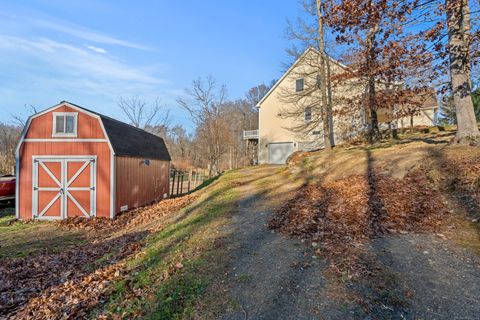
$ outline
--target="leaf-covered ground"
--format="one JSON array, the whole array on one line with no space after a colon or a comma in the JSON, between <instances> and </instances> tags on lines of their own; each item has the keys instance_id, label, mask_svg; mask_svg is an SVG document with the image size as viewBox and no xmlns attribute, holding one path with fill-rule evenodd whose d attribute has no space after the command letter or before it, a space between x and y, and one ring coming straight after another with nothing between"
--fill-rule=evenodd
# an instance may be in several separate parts
<instances>
[{"instance_id":1,"label":"leaf-covered ground","mask_svg":"<svg viewBox=\"0 0 480 320\"><path fill-rule=\"evenodd\" d=\"M0 305L0 319L126 319L141 318L164 319L191 318L193 314L209 318L219 301L228 300L228 296L212 288L227 260L225 249L221 244L226 235L223 231L235 209L239 195L238 187L245 183L242 173L233 171L205 183L203 188L188 196L166 200L154 205L134 210L119 216L116 220L92 219L70 219L59 222L15 222L8 211L0 221Z\"/></svg>"},{"instance_id":2,"label":"leaf-covered ground","mask_svg":"<svg viewBox=\"0 0 480 320\"><path fill-rule=\"evenodd\" d=\"M386 175L378 175L372 174L368 176L355 175L348 178L326 183L312 184L305 186L271 218L270 225L273 229L278 229L282 232L313 242L314 246L320 245L317 251L319 255L348 260L355 259L354 254L368 240L380 237L386 234L404 234L410 232L439 232L446 216L445 199L440 195L420 172L416 171L399 180Z\"/></svg>"},{"instance_id":3,"label":"leaf-covered ground","mask_svg":"<svg viewBox=\"0 0 480 320\"><path fill-rule=\"evenodd\" d=\"M92 309L108 300L107 292L112 284L123 279L127 261L141 253L149 236L161 230L167 225L166 220L186 207L195 200L196 196L192 195L181 198L164 201L156 205L139 209L122 215L114 221L98 219L91 221L80 219L67 220L59 223L25 223L17 222L4 227L2 237L6 238L8 232L12 238L23 238L25 243L15 246L19 251L30 244L34 246L38 235L48 233L51 239L42 241L43 247L26 255L14 255L13 248L7 248L11 257L0 259L0 316L12 319L53 319L86 317ZM65 244L65 239L74 239ZM57 239L61 235L62 242Z\"/></svg>"},{"instance_id":4,"label":"leaf-covered ground","mask_svg":"<svg viewBox=\"0 0 480 320\"><path fill-rule=\"evenodd\" d=\"M288 168L263 166L228 172L206 188L186 197L169 200L130 212L113 221L73 219L56 223L13 223L11 211L0 214L0 318L23 319L255 319L308 319L317 318L340 319L414 319L421 318L450 319L457 316L474 320L480 311L477 301L480 290L478 279L480 246L479 210L480 202L480 149L447 146L448 133L444 136L419 137L372 147L354 147L340 148L329 154L321 152L298 155Z\"/></svg>"},{"instance_id":5,"label":"leaf-covered ground","mask_svg":"<svg viewBox=\"0 0 480 320\"><path fill-rule=\"evenodd\" d=\"M457 227L451 220L478 221L478 207L480 203L480 150L458 147L440 148L430 149L431 155L401 178L396 178L389 174L383 173L381 168L375 167L369 150L365 151L368 159L366 173L361 175L356 174L343 178L316 180L303 186L293 198L282 206L271 218L270 227L287 234L311 241L315 244L321 244L318 253L326 256L343 258L348 251L357 251L366 241L388 234L404 234L414 232L424 232L437 233L443 236L450 233Z\"/></svg>"},{"instance_id":6,"label":"leaf-covered ground","mask_svg":"<svg viewBox=\"0 0 480 320\"><path fill-rule=\"evenodd\" d=\"M355 301L365 309L367 314L388 318L404 316L413 317L421 308L411 310L407 307L422 299L422 294L415 300L416 285L410 286L402 285L399 276L406 279L414 278L416 271L406 269L406 273L385 271L394 269L393 265L386 268L385 263L377 251L378 247L401 261L409 260L416 250L408 251L406 243L422 242L425 254L438 250L438 246L425 244L425 240L433 242L429 235L451 245L455 248L467 248L469 252L480 254L480 226L479 222L480 194L480 150L476 148L448 146L445 141L428 139L411 145L387 147L376 150L359 148L334 152L329 163L324 163L322 156L294 160L303 164L301 175L311 174L306 184L298 190L294 197L274 212L269 221L269 227L282 233L306 242L315 250L316 256L324 258L328 266L324 273L332 279L332 287L340 290L330 290L333 296L341 297L346 301ZM470 277L460 264L443 280L455 282L454 278ZM428 279L434 289L435 277L418 268L419 278ZM449 292L434 293L434 300L444 295L447 303L454 302ZM465 299L471 299L470 293L479 288L464 287ZM448 307L442 306L448 311L444 316L440 313L435 317L448 319L452 314ZM427 261L438 262L442 254L438 253ZM397 252L385 245L387 241L395 245ZM474 270L480 266L478 262L471 262ZM452 267L450 262L442 266L444 270ZM378 305L385 307L382 314L379 310ZM324 164L325 168L318 168L315 164ZM461 260L471 259L460 255ZM429 236L421 239L421 234ZM444 258L453 261L457 258ZM439 306L426 306L434 309Z\"/></svg>"},{"instance_id":7,"label":"leaf-covered ground","mask_svg":"<svg viewBox=\"0 0 480 320\"><path fill-rule=\"evenodd\" d=\"M372 205L382 206L381 215L369 215L362 192L368 192L370 185L357 176L347 182L330 178L323 186L330 190L331 199L327 202L322 197L324 190L316 185L322 180L317 176L312 177L309 187L302 187L302 180L285 172L278 173L279 168L256 168L242 171L245 176L257 177L270 171L267 177L254 179L241 189L242 197L230 224L231 234L226 244L231 248L226 275L219 279L230 291L232 304L224 306L225 312L216 318L225 319L446 319L476 319L480 308L475 302L480 294L478 275L480 271L480 257L470 250L471 246L458 245L458 235L462 234L471 243L480 243L477 225L465 212L450 212L449 203L434 203L438 189L425 189L418 186L403 189L401 179L385 175L376 178L377 191ZM425 177L407 174L405 178L409 183L430 184ZM280 229L270 230L272 219L281 225ZM385 194L394 190L400 194L395 197ZM285 234L280 234L274 230L283 230ZM412 200L410 193L418 197ZM440 210L432 211L432 205Z\"/></svg>"}]
</instances>

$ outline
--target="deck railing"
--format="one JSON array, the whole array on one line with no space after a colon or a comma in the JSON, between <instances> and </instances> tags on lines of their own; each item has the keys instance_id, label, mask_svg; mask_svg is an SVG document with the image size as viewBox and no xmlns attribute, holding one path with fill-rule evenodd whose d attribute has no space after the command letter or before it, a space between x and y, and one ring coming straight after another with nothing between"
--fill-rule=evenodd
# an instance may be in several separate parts
<instances>
[{"instance_id":1,"label":"deck railing","mask_svg":"<svg viewBox=\"0 0 480 320\"><path fill-rule=\"evenodd\" d=\"M251 139L258 139L259 137L259 130L247 130L243 132L243 138L244 140Z\"/></svg>"}]
</instances>

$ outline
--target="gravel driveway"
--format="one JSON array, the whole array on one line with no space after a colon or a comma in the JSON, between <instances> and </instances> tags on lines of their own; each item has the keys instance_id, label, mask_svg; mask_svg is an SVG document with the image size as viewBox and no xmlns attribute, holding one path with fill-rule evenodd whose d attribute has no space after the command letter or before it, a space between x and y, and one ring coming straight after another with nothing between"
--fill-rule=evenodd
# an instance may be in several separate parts
<instances>
[{"instance_id":1,"label":"gravel driveway","mask_svg":"<svg viewBox=\"0 0 480 320\"><path fill-rule=\"evenodd\" d=\"M287 184L275 174L278 168L245 169L245 178L252 181L241 187L244 195L231 222L232 237L229 243L231 258L228 268L227 285L237 306L222 316L222 319L432 319L480 319L480 258L434 235L409 234L375 239L369 245L363 262L371 272L361 280L351 281L347 279L342 282L344 292L357 298L353 300L344 300L332 294L331 280L325 275L326 261L314 255L313 249L304 243L272 232L267 226L268 219L275 207L293 194L295 186ZM263 173L263 178L255 180L259 173ZM264 173L270 171L269 177Z\"/></svg>"}]
</instances>

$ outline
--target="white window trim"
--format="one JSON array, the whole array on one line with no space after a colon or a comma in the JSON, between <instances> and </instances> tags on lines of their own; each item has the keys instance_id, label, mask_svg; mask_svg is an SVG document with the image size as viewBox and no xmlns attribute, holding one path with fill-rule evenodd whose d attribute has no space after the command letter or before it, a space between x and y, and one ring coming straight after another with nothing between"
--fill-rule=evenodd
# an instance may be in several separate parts
<instances>
[{"instance_id":1,"label":"white window trim","mask_svg":"<svg viewBox=\"0 0 480 320\"><path fill-rule=\"evenodd\" d=\"M78 121L78 112L53 112L53 114L52 137L77 137ZM56 128L56 122L57 116L65 116L63 117L70 116L74 116L74 133L57 133L55 132ZM66 121L65 119L64 125L66 126Z\"/></svg>"}]
</instances>

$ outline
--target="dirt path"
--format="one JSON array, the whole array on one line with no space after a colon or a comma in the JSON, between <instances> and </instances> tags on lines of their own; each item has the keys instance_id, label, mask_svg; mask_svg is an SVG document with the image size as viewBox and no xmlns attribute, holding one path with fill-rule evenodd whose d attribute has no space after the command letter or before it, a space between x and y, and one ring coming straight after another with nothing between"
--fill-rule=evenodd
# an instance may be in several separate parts
<instances>
[{"instance_id":1,"label":"dirt path","mask_svg":"<svg viewBox=\"0 0 480 320\"><path fill-rule=\"evenodd\" d=\"M274 174L277 168L247 169L244 174L255 176L261 171L270 170L271 177L245 185L242 190L245 196L238 204L238 210L232 220L232 263L230 267L229 280L230 288L235 301L239 305L235 312L224 315L223 319L314 319L322 316L328 318L341 318L343 313L332 307L332 301L327 300L327 285L326 280L322 273L324 262L314 256L314 252L303 243L299 241L286 238L269 230L267 224L273 208L278 207L286 199L290 197L298 185L282 183Z\"/></svg>"},{"instance_id":2,"label":"dirt path","mask_svg":"<svg viewBox=\"0 0 480 320\"><path fill-rule=\"evenodd\" d=\"M344 300L332 294L332 280L325 275L326 261L314 255L314 250L300 241L289 239L268 229L267 223L273 209L278 206L287 198L292 196L296 185L285 183L285 178L275 174L278 168L245 169L245 179L254 181L241 187L244 195L232 220L231 232L233 236L230 243L231 259L227 281L236 309L224 315L222 319L478 319L480 312L480 261L477 256L453 246L437 236L408 234L377 239L371 242L363 263L371 271L370 275L359 281L341 280L342 290L347 297L355 297L355 300ZM253 180L260 173L264 175L270 171L271 177Z\"/></svg>"}]
</instances>

